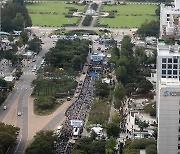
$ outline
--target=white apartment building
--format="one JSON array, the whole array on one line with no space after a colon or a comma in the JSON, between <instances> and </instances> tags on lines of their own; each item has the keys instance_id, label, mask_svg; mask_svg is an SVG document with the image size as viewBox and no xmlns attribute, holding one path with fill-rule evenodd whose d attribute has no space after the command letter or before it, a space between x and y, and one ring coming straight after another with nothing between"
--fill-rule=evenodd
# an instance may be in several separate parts
<instances>
[{"instance_id":1,"label":"white apartment building","mask_svg":"<svg viewBox=\"0 0 180 154\"><path fill-rule=\"evenodd\" d=\"M176 38L180 38L180 0L175 0L174 3L169 5L165 4L161 4L160 9L160 38L170 38L174 37Z\"/></svg>"},{"instance_id":2,"label":"white apartment building","mask_svg":"<svg viewBox=\"0 0 180 154\"><path fill-rule=\"evenodd\" d=\"M157 48L157 83L156 87L157 92L156 96L157 100L157 106L158 128L158 141L157 146L158 150L158 154L180 154L180 81L179 83L180 75L180 46L176 44L171 46L166 44L162 42L159 42Z\"/></svg>"}]
</instances>

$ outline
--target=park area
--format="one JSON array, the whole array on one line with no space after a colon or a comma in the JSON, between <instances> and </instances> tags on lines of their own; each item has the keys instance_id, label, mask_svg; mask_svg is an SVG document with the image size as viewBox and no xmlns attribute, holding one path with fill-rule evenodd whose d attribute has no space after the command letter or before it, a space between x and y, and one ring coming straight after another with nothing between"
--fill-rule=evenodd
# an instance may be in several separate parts
<instances>
[{"instance_id":1,"label":"park area","mask_svg":"<svg viewBox=\"0 0 180 154\"><path fill-rule=\"evenodd\" d=\"M157 6L155 5L137 4L128 4L126 5L104 5L101 10L101 12L114 12L115 17L113 18L103 17L99 19L99 23L102 24L108 24L108 27L121 28L131 28L140 27L140 25L146 21L150 21L158 19L158 18L155 13L155 11L157 8Z\"/></svg>"},{"instance_id":2,"label":"park area","mask_svg":"<svg viewBox=\"0 0 180 154\"><path fill-rule=\"evenodd\" d=\"M31 17L33 26L63 26L67 24L68 25L76 25L78 21L78 17L74 17L70 16L69 18L65 16L71 12L70 9L76 9L79 11L83 11L84 7L83 5L70 4L60 3L33 3L31 4L27 4L26 6Z\"/></svg>"}]
</instances>

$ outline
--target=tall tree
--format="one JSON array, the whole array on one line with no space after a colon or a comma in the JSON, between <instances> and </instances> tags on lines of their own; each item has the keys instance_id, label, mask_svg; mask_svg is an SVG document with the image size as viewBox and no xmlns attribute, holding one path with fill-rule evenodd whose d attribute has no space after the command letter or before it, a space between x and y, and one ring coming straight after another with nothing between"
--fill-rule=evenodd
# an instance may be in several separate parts
<instances>
[{"instance_id":1,"label":"tall tree","mask_svg":"<svg viewBox=\"0 0 180 154\"><path fill-rule=\"evenodd\" d=\"M57 136L54 135L53 131L41 131L37 133L33 142L27 149L25 153L26 154L55 154L54 141L58 140L57 139Z\"/></svg>"},{"instance_id":2,"label":"tall tree","mask_svg":"<svg viewBox=\"0 0 180 154\"><path fill-rule=\"evenodd\" d=\"M0 151L3 151L1 152L6 153L6 152L9 147L13 148L12 147L16 145L17 132L19 131L19 128L15 127L11 125L7 125L3 123L0 123Z\"/></svg>"}]
</instances>

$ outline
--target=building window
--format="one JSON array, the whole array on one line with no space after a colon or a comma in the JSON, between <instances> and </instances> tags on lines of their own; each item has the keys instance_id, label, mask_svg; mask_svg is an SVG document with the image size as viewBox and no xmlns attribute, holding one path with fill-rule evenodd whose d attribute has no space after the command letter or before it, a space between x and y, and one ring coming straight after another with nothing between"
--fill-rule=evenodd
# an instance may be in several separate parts
<instances>
[{"instance_id":1,"label":"building window","mask_svg":"<svg viewBox=\"0 0 180 154\"><path fill-rule=\"evenodd\" d=\"M180 132L180 125L178 131Z\"/></svg>"},{"instance_id":2,"label":"building window","mask_svg":"<svg viewBox=\"0 0 180 154\"><path fill-rule=\"evenodd\" d=\"M180 141L180 135L178 135L178 141Z\"/></svg>"},{"instance_id":3,"label":"building window","mask_svg":"<svg viewBox=\"0 0 180 154\"><path fill-rule=\"evenodd\" d=\"M179 116L180 114L180 108L179 110ZM179 126L179 128L180 128L180 127Z\"/></svg>"},{"instance_id":4,"label":"building window","mask_svg":"<svg viewBox=\"0 0 180 154\"><path fill-rule=\"evenodd\" d=\"M172 70L168 70L168 75L172 74Z\"/></svg>"},{"instance_id":5,"label":"building window","mask_svg":"<svg viewBox=\"0 0 180 154\"><path fill-rule=\"evenodd\" d=\"M173 78L177 78L177 76L173 76Z\"/></svg>"},{"instance_id":6,"label":"building window","mask_svg":"<svg viewBox=\"0 0 180 154\"><path fill-rule=\"evenodd\" d=\"M167 17L170 17L170 14L167 14Z\"/></svg>"},{"instance_id":7,"label":"building window","mask_svg":"<svg viewBox=\"0 0 180 154\"><path fill-rule=\"evenodd\" d=\"M177 75L177 70L173 70L173 74L176 75Z\"/></svg>"},{"instance_id":8,"label":"building window","mask_svg":"<svg viewBox=\"0 0 180 154\"><path fill-rule=\"evenodd\" d=\"M172 63L172 58L168 58L168 63Z\"/></svg>"},{"instance_id":9,"label":"building window","mask_svg":"<svg viewBox=\"0 0 180 154\"><path fill-rule=\"evenodd\" d=\"M162 68L166 68L166 64L162 64Z\"/></svg>"},{"instance_id":10,"label":"building window","mask_svg":"<svg viewBox=\"0 0 180 154\"><path fill-rule=\"evenodd\" d=\"M162 58L162 63L166 63L166 58Z\"/></svg>"},{"instance_id":11,"label":"building window","mask_svg":"<svg viewBox=\"0 0 180 154\"><path fill-rule=\"evenodd\" d=\"M180 144L178 144L178 149L180 149Z\"/></svg>"},{"instance_id":12,"label":"building window","mask_svg":"<svg viewBox=\"0 0 180 154\"><path fill-rule=\"evenodd\" d=\"M162 74L166 74L166 70L162 70Z\"/></svg>"},{"instance_id":13,"label":"building window","mask_svg":"<svg viewBox=\"0 0 180 154\"><path fill-rule=\"evenodd\" d=\"M162 76L162 78L166 78L166 76Z\"/></svg>"},{"instance_id":14,"label":"building window","mask_svg":"<svg viewBox=\"0 0 180 154\"><path fill-rule=\"evenodd\" d=\"M168 69L172 69L172 64L168 64Z\"/></svg>"},{"instance_id":15,"label":"building window","mask_svg":"<svg viewBox=\"0 0 180 154\"><path fill-rule=\"evenodd\" d=\"M178 63L178 59L176 58L174 58L173 61L174 63Z\"/></svg>"},{"instance_id":16,"label":"building window","mask_svg":"<svg viewBox=\"0 0 180 154\"><path fill-rule=\"evenodd\" d=\"M173 69L177 69L177 65L175 65L177 64L173 65Z\"/></svg>"},{"instance_id":17,"label":"building window","mask_svg":"<svg viewBox=\"0 0 180 154\"><path fill-rule=\"evenodd\" d=\"M179 119L179 124L180 122L180 117Z\"/></svg>"}]
</instances>

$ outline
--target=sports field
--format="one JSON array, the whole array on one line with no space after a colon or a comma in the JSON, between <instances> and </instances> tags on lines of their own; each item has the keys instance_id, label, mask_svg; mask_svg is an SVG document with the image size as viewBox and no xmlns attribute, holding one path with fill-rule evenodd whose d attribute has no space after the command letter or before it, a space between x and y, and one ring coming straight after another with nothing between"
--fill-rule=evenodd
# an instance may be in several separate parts
<instances>
[{"instance_id":1,"label":"sports field","mask_svg":"<svg viewBox=\"0 0 180 154\"><path fill-rule=\"evenodd\" d=\"M107 24L108 24L109 27L118 27L129 28L138 27L147 20L148 21L155 20L159 18L155 16L155 11L157 7L156 5L148 5L142 4L144 5L136 4L128 4L126 5L121 5L103 6L102 10L100 10L104 12L109 11L117 11L115 14L115 18L100 18L100 23Z\"/></svg>"},{"instance_id":2,"label":"sports field","mask_svg":"<svg viewBox=\"0 0 180 154\"><path fill-rule=\"evenodd\" d=\"M78 17L66 18L65 15L69 10L69 8L75 8L79 10L77 11L82 11L84 8L84 6L72 4L56 3L35 3L33 4L29 4L26 6L31 17L33 25L36 26L61 26L64 24L76 24L78 20Z\"/></svg>"}]
</instances>

